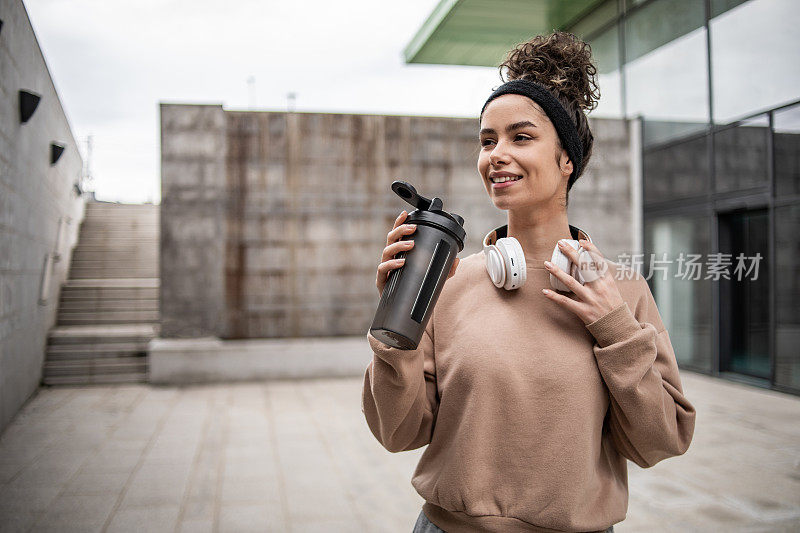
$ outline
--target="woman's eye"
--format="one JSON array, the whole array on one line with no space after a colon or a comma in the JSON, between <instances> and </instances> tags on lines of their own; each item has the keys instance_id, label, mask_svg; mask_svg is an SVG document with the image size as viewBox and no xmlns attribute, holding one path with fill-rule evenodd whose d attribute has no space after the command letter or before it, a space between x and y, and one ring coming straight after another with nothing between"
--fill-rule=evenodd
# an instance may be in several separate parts
<instances>
[{"instance_id":1,"label":"woman's eye","mask_svg":"<svg viewBox=\"0 0 800 533\"><path fill-rule=\"evenodd\" d=\"M484 139L480 141L481 146L487 146L493 143L494 141L491 139Z\"/></svg>"},{"instance_id":2,"label":"woman's eye","mask_svg":"<svg viewBox=\"0 0 800 533\"><path fill-rule=\"evenodd\" d=\"M530 136L522 134L519 134L515 136L515 140L521 140L523 141L532 140L532 138Z\"/></svg>"}]
</instances>

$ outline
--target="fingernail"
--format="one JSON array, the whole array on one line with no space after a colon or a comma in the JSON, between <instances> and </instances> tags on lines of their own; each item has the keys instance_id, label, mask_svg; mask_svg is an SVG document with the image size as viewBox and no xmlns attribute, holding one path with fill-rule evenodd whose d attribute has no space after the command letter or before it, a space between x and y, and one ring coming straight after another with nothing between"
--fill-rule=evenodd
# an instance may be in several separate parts
<instances>
[{"instance_id":1,"label":"fingernail","mask_svg":"<svg viewBox=\"0 0 800 533\"><path fill-rule=\"evenodd\" d=\"M552 268L552 263L548 262L550 261L545 261L544 264L547 268Z\"/></svg>"},{"instance_id":2,"label":"fingernail","mask_svg":"<svg viewBox=\"0 0 800 533\"><path fill-rule=\"evenodd\" d=\"M558 243L558 245L563 247L564 245L565 247L565 242L563 240L559 240Z\"/></svg>"},{"instance_id":3,"label":"fingernail","mask_svg":"<svg viewBox=\"0 0 800 533\"><path fill-rule=\"evenodd\" d=\"M549 290L547 289L542 289L542 292L545 294L549 294Z\"/></svg>"}]
</instances>

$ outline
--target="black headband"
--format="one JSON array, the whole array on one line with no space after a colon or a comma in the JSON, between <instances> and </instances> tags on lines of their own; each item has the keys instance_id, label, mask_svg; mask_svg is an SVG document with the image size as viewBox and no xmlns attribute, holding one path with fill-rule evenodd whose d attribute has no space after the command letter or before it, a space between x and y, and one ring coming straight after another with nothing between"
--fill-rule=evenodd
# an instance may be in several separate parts
<instances>
[{"instance_id":1,"label":"black headband","mask_svg":"<svg viewBox=\"0 0 800 533\"><path fill-rule=\"evenodd\" d=\"M519 94L529 98L540 105L552 122L567 153L574 165L573 172L570 178L571 181L578 176L581 168L583 154L582 143L579 137L576 126L561 103L542 85L531 80L517 79L505 83L495 90L486 101L481 111L481 117L488 103L497 97L507 94Z\"/></svg>"}]
</instances>

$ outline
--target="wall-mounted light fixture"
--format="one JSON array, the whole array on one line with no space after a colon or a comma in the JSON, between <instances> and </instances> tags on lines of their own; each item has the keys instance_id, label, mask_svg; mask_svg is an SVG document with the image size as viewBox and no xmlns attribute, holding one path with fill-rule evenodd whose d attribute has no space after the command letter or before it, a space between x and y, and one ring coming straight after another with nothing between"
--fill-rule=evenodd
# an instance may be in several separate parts
<instances>
[{"instance_id":1,"label":"wall-mounted light fixture","mask_svg":"<svg viewBox=\"0 0 800 533\"><path fill-rule=\"evenodd\" d=\"M29 120L34 113L41 99L42 96L26 90L19 90L19 100L20 122L24 124Z\"/></svg>"},{"instance_id":2,"label":"wall-mounted light fixture","mask_svg":"<svg viewBox=\"0 0 800 533\"><path fill-rule=\"evenodd\" d=\"M51 166L56 164L56 163L64 152L65 146L64 144L53 142L51 142L50 147L50 162Z\"/></svg>"}]
</instances>

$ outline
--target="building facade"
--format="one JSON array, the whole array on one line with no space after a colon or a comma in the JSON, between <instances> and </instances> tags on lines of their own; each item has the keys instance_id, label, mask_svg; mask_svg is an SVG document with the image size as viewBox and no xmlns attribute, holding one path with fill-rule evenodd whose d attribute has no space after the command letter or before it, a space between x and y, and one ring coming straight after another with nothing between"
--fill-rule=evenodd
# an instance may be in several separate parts
<instances>
[{"instance_id":1,"label":"building facade","mask_svg":"<svg viewBox=\"0 0 800 533\"><path fill-rule=\"evenodd\" d=\"M73 248L77 241L79 227L84 215L85 202L80 190L83 164L77 145L24 6L21 0L0 0L0 431L7 424L22 405L38 387L41 381L48 332L56 322L60 286L67 277Z\"/></svg>"},{"instance_id":2,"label":"building facade","mask_svg":"<svg viewBox=\"0 0 800 533\"><path fill-rule=\"evenodd\" d=\"M641 122L640 158L642 162L642 252L629 258L647 276L682 367L800 395L800 238L800 68L796 67L800 51L800 4L791 0L612 0L560 2L554 0L486 2L481 0L443 0L408 46L406 56L408 62L498 65L510 47L535 35L557 29L568 30L590 43L598 66L601 101L592 116L617 117Z\"/></svg>"}]
</instances>

